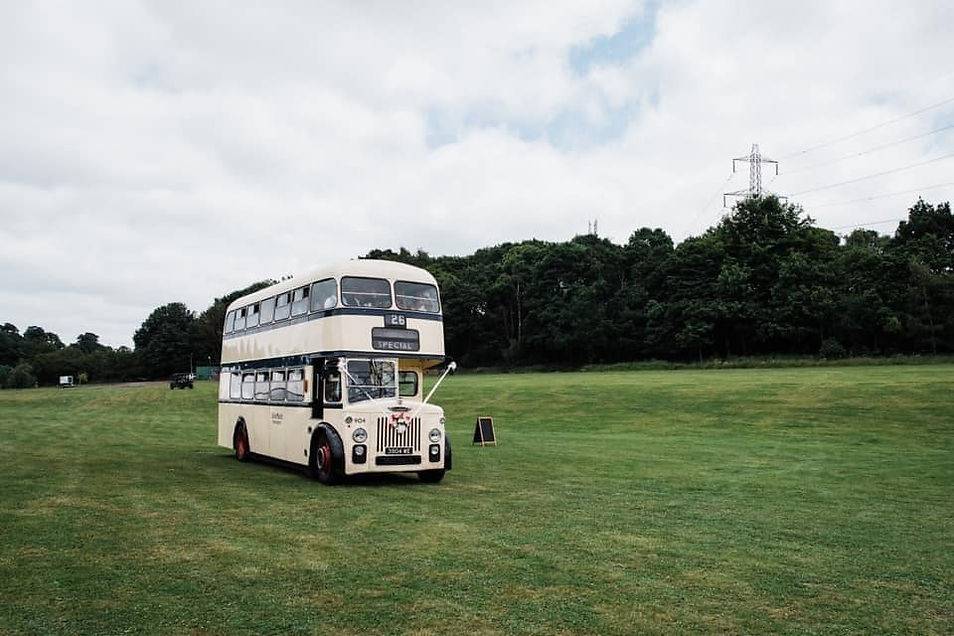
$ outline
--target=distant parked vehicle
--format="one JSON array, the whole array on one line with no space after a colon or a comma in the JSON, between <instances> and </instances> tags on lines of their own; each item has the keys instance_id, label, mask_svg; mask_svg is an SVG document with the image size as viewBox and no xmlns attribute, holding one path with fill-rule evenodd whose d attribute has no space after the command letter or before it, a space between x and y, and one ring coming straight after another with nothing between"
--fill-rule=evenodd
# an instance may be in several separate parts
<instances>
[{"instance_id":1,"label":"distant parked vehicle","mask_svg":"<svg viewBox=\"0 0 954 636\"><path fill-rule=\"evenodd\" d=\"M172 375L170 382L170 389L174 390L175 388L186 389L184 388L192 389L194 388L193 383L193 377L191 373L177 373Z\"/></svg>"},{"instance_id":2,"label":"distant parked vehicle","mask_svg":"<svg viewBox=\"0 0 954 636\"><path fill-rule=\"evenodd\" d=\"M59 376L59 384L60 388L68 388L74 386L74 380L73 376Z\"/></svg>"}]
</instances>

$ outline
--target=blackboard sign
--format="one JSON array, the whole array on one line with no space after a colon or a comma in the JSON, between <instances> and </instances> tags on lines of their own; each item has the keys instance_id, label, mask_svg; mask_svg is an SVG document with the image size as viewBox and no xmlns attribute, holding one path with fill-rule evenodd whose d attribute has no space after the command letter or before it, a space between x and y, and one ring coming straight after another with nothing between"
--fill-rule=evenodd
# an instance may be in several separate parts
<instances>
[{"instance_id":1,"label":"blackboard sign","mask_svg":"<svg viewBox=\"0 0 954 636\"><path fill-rule=\"evenodd\" d=\"M490 444L496 445L495 433L493 419L490 417L478 417L475 427L473 441L474 444L478 444L482 446Z\"/></svg>"}]
</instances>

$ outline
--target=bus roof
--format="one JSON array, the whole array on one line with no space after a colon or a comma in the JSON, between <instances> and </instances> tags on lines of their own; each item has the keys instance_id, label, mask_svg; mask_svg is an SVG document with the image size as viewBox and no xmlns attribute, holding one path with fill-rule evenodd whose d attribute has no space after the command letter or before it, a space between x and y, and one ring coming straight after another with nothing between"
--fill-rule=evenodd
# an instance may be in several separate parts
<instances>
[{"instance_id":1,"label":"bus roof","mask_svg":"<svg viewBox=\"0 0 954 636\"><path fill-rule=\"evenodd\" d=\"M388 279L392 282L398 280L412 282L428 283L436 286L437 282L429 272L419 267L393 261L369 259L356 259L314 269L258 291L236 299L226 308L226 312L312 283L319 280L330 278L340 279L346 276L368 277Z\"/></svg>"}]
</instances>

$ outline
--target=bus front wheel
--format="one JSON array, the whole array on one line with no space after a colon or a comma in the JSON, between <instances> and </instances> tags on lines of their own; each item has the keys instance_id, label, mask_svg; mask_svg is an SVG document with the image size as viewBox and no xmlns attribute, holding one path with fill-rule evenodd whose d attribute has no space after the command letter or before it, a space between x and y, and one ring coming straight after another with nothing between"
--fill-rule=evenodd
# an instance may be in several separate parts
<instances>
[{"instance_id":1,"label":"bus front wheel","mask_svg":"<svg viewBox=\"0 0 954 636\"><path fill-rule=\"evenodd\" d=\"M245 427L244 423L239 423L235 430L233 445L236 459L241 462L245 462L248 461L250 454L250 449L246 427Z\"/></svg>"},{"instance_id":2,"label":"bus front wheel","mask_svg":"<svg viewBox=\"0 0 954 636\"><path fill-rule=\"evenodd\" d=\"M312 445L312 454L309 466L309 472L313 478L326 485L333 485L339 483L341 479L341 470L343 455L342 444L333 433L330 434L326 431L319 431Z\"/></svg>"}]
</instances>

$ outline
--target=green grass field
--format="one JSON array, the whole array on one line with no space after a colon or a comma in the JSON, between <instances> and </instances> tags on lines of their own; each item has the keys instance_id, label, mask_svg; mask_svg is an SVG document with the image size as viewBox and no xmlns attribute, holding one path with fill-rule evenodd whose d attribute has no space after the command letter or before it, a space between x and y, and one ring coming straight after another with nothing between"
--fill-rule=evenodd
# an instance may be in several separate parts
<instances>
[{"instance_id":1,"label":"green grass field","mask_svg":"<svg viewBox=\"0 0 954 636\"><path fill-rule=\"evenodd\" d=\"M427 633L852 632L951 633L954 625L954 365L455 376L434 397L447 411L456 467L439 486L400 476L329 488L282 467L258 463L240 464L215 445L216 402L212 385L172 392L165 385L0 391L0 633ZM495 416L500 444L496 449L470 446L474 418L481 413Z\"/></svg>"}]
</instances>

